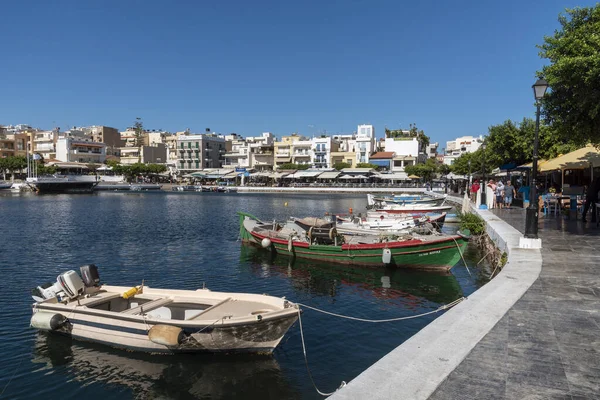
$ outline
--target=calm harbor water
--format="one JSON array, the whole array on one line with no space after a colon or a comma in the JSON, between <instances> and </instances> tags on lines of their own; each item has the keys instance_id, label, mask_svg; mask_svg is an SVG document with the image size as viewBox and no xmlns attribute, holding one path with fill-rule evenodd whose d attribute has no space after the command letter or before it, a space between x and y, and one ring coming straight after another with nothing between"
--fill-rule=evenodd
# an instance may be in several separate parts
<instances>
[{"instance_id":1,"label":"calm harbor water","mask_svg":"<svg viewBox=\"0 0 600 400\"><path fill-rule=\"evenodd\" d=\"M342 213L353 207L356 213L365 210L366 196L340 195L182 193L101 193L90 195L46 195L0 193L0 265L3 274L1 296L5 321L0 327L0 398L29 398L60 394L62 399L151 398L213 398L302 399L321 398L312 387L305 368L298 325L292 327L272 356L256 355L205 355L149 356L71 340L67 338L39 333L29 327L31 304L30 289L47 281L54 281L59 273L89 263L98 265L102 282L126 285L145 284L156 287L195 289L205 284L211 290L267 293L337 313L373 319L392 318L426 312L473 292L487 281L490 271L486 265L474 266L482 256L472 245L465 254L472 276L460 262L448 275L395 269L347 267L299 261L293 263L286 257L276 257L238 242L238 210L247 211L264 220L283 219L292 216L322 215L324 211ZM322 391L333 391L344 380L350 380L434 319L437 315L394 323L372 324L339 319L306 309L302 317L310 367L316 383Z\"/></svg>"}]
</instances>

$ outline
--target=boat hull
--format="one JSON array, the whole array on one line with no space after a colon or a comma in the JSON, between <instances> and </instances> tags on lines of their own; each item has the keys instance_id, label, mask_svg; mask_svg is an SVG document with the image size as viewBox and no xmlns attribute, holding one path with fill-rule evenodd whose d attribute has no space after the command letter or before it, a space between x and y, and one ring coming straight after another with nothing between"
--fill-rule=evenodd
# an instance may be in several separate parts
<instances>
[{"instance_id":1,"label":"boat hull","mask_svg":"<svg viewBox=\"0 0 600 400\"><path fill-rule=\"evenodd\" d=\"M301 258L353 265L392 266L404 268L427 269L448 271L461 260L461 255L468 242L468 237L457 235L438 240L427 241L413 240L402 242L394 242L367 244L317 245L299 241L284 240L270 236L266 233L260 233L247 230L244 225L244 219L253 217L244 213L240 213L240 237L242 241L262 246L262 240L268 238L270 242L268 249L275 253ZM391 253L391 259L389 263L384 263L383 255L388 249Z\"/></svg>"},{"instance_id":2,"label":"boat hull","mask_svg":"<svg viewBox=\"0 0 600 400\"><path fill-rule=\"evenodd\" d=\"M41 312L50 315L60 314L67 322L57 329L41 329L53 334L66 335L78 340L104 344L112 347L141 352L163 354L188 353L271 353L298 317L298 311L294 309L281 312L275 316L254 319L241 323L232 323L227 320L220 319L211 322L201 321L196 322L183 320L157 319L113 313L100 312L84 307L66 307L61 304L37 303L34 307L34 315ZM152 340L150 332L154 326L169 326L178 332L181 328L183 340L175 345L165 345Z\"/></svg>"},{"instance_id":3,"label":"boat hull","mask_svg":"<svg viewBox=\"0 0 600 400\"><path fill-rule=\"evenodd\" d=\"M279 343L287 331L297 319L297 314L269 321L260 322L253 325L231 326L223 327L202 325L185 327L183 330L190 340L175 348L166 346L152 342L148 336L148 331L157 324L145 322L134 323L130 322L126 323L110 318L100 318L89 315L53 310L63 315L69 320L69 327L58 331L53 331L49 333L66 335L78 340L102 344L117 348L134 351L159 354L192 353L271 353ZM38 310L45 310L38 306Z\"/></svg>"}]
</instances>

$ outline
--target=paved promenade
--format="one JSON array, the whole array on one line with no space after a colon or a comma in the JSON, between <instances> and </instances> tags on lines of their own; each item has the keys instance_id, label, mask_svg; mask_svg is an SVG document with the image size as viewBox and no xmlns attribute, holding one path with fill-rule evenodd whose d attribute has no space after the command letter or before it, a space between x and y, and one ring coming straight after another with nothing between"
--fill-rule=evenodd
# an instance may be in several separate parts
<instances>
[{"instance_id":1,"label":"paved promenade","mask_svg":"<svg viewBox=\"0 0 600 400\"><path fill-rule=\"evenodd\" d=\"M537 280L437 389L429 398L433 400L467 399L600 399L600 230L594 222L585 224L580 220L567 220L562 217L550 216L540 218L540 236L542 240L542 270ZM523 209L491 210L494 214L523 233L526 215Z\"/></svg>"}]
</instances>

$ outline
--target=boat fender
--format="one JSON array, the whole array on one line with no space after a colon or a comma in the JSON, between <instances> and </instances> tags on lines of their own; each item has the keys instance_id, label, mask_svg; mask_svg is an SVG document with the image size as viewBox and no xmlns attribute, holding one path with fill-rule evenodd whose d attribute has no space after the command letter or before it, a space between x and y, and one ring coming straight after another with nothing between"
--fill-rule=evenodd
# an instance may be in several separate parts
<instances>
[{"instance_id":1,"label":"boat fender","mask_svg":"<svg viewBox=\"0 0 600 400\"><path fill-rule=\"evenodd\" d=\"M292 252L293 248L293 241L291 235L288 240L288 251L291 252Z\"/></svg>"},{"instance_id":2,"label":"boat fender","mask_svg":"<svg viewBox=\"0 0 600 400\"><path fill-rule=\"evenodd\" d=\"M136 286L124 292L121 296L123 299L127 299L136 295L142 292L142 290L141 286Z\"/></svg>"},{"instance_id":3,"label":"boat fender","mask_svg":"<svg viewBox=\"0 0 600 400\"><path fill-rule=\"evenodd\" d=\"M43 330L52 331L56 330L63 326L67 321L67 319L64 315L57 313L42 312L40 311L33 314L30 324L34 328Z\"/></svg>"},{"instance_id":4,"label":"boat fender","mask_svg":"<svg viewBox=\"0 0 600 400\"><path fill-rule=\"evenodd\" d=\"M392 253L390 249L389 248L385 248L383 249L382 262L387 265L391 263L392 259Z\"/></svg>"},{"instance_id":5,"label":"boat fender","mask_svg":"<svg viewBox=\"0 0 600 400\"><path fill-rule=\"evenodd\" d=\"M271 246L271 242L269 238L263 238L261 242L261 246L264 248L269 248Z\"/></svg>"},{"instance_id":6,"label":"boat fender","mask_svg":"<svg viewBox=\"0 0 600 400\"><path fill-rule=\"evenodd\" d=\"M148 332L148 336L149 340L156 344L163 345L169 347L174 347L180 345L184 337L183 330L179 327L167 325L160 325L154 325Z\"/></svg>"}]
</instances>

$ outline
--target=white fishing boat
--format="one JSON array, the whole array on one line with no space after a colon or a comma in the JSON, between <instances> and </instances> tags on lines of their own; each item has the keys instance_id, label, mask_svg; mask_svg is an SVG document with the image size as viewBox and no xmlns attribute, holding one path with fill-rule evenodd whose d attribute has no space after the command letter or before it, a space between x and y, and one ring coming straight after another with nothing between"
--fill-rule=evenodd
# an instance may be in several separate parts
<instances>
[{"instance_id":1,"label":"white fishing boat","mask_svg":"<svg viewBox=\"0 0 600 400\"><path fill-rule=\"evenodd\" d=\"M378 212L397 213L408 213L414 216L419 216L427 213L436 212L440 213L451 210L453 206L445 206L445 197L434 201L430 203L402 204L391 204L379 201L375 201L373 195L369 194L367 196L368 208L373 209ZM438 201L441 200L441 203Z\"/></svg>"},{"instance_id":2,"label":"white fishing boat","mask_svg":"<svg viewBox=\"0 0 600 400\"><path fill-rule=\"evenodd\" d=\"M214 292L205 288L194 290L154 289L143 284L133 287L100 285L97 269L94 265L81 266L81 276L72 270L59 275L55 283L37 287L34 291L34 300L31 326L37 329L71 336L76 339L106 344L115 347L144 352L155 353L225 352L272 352L298 317L299 307L285 299L260 294Z\"/></svg>"}]
</instances>

